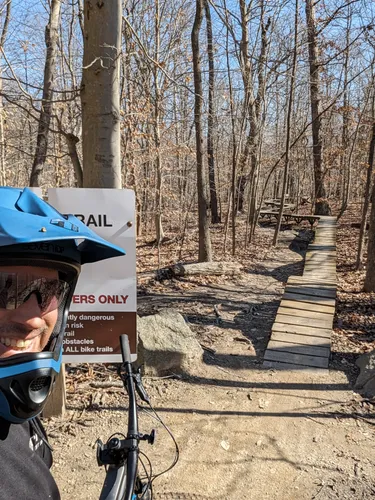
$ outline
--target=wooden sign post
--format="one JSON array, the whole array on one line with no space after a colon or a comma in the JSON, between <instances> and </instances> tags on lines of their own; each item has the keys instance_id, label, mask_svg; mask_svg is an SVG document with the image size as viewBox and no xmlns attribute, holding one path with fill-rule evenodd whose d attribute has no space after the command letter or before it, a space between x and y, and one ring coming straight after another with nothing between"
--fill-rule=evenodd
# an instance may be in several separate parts
<instances>
[{"instance_id":1,"label":"wooden sign post","mask_svg":"<svg viewBox=\"0 0 375 500\"><path fill-rule=\"evenodd\" d=\"M65 374L65 364L63 363L61 367L59 375L56 377L55 382L53 389L43 410L42 416L45 418L49 418L55 416L63 416L65 412L66 408L66 397Z\"/></svg>"}]
</instances>

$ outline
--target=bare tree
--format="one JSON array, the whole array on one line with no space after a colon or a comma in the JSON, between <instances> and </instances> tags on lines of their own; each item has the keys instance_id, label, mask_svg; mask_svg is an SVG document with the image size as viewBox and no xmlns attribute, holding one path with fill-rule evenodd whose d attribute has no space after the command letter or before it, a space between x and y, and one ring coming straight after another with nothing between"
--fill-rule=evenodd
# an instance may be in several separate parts
<instances>
[{"instance_id":1,"label":"bare tree","mask_svg":"<svg viewBox=\"0 0 375 500\"><path fill-rule=\"evenodd\" d=\"M0 185L6 185L6 174L5 151L5 146L4 123L4 119L3 100L1 96L2 92L3 83L2 78L2 73L0 69ZM0 40L0 49L2 52L8 31L11 9L11 0L7 0L6 5L5 15L3 27Z\"/></svg>"},{"instance_id":2,"label":"bare tree","mask_svg":"<svg viewBox=\"0 0 375 500\"><path fill-rule=\"evenodd\" d=\"M161 98L161 93L159 85L159 62L160 40L160 15L159 0L155 0L155 52L154 59L155 63L153 66L154 88L155 95L154 100L154 122L153 126L154 132L154 138L156 153L155 163L156 171L155 207L155 218L156 242L159 244L164 240L164 233L162 223L162 168L161 149L160 126Z\"/></svg>"},{"instance_id":3,"label":"bare tree","mask_svg":"<svg viewBox=\"0 0 375 500\"><path fill-rule=\"evenodd\" d=\"M209 78L208 101L207 135L207 151L209 175L211 218L213 224L222 222L219 214L218 207L217 195L215 177L215 165L213 139L214 107L215 79L215 68L214 59L213 40L212 23L210 7L208 0L204 0L205 11L207 26L207 51L209 66Z\"/></svg>"},{"instance_id":4,"label":"bare tree","mask_svg":"<svg viewBox=\"0 0 375 500\"><path fill-rule=\"evenodd\" d=\"M82 115L83 169L83 187L94 187L121 188L120 121L119 77L121 42L122 14L122 0L115 0L111 2L84 2L84 46L82 84L81 91Z\"/></svg>"},{"instance_id":5,"label":"bare tree","mask_svg":"<svg viewBox=\"0 0 375 500\"><path fill-rule=\"evenodd\" d=\"M314 0L306 0L306 16L308 39L310 76L310 95L311 103L313 151L314 178L315 186L315 214L320 215L330 215L331 211L328 203L325 185L323 157L322 122L320 113L321 109L320 84L320 67L318 59L318 43Z\"/></svg>"},{"instance_id":6,"label":"bare tree","mask_svg":"<svg viewBox=\"0 0 375 500\"><path fill-rule=\"evenodd\" d=\"M45 30L46 56L45 63L43 89L43 94L38 129L36 149L30 177L30 186L40 186L40 179L46 159L48 146L48 137L53 106L53 88L55 67L57 50L58 32L61 4L61 0L52 0L50 10L49 22Z\"/></svg>"},{"instance_id":7,"label":"bare tree","mask_svg":"<svg viewBox=\"0 0 375 500\"><path fill-rule=\"evenodd\" d=\"M297 68L298 42L298 18L299 2L296 0L295 5L295 15L294 36L293 59L291 70L290 85L288 105L286 125L286 135L285 158L285 162L283 183L281 200L277 222L274 235L273 244L275 246L277 245L279 232L280 230L286 195L289 177L290 152L291 124L294 100L295 84Z\"/></svg>"},{"instance_id":8,"label":"bare tree","mask_svg":"<svg viewBox=\"0 0 375 500\"><path fill-rule=\"evenodd\" d=\"M371 89L372 95L372 124L371 139L369 145L368 158L368 162L366 180L364 195L362 215L360 229L357 254L356 265L357 270L361 269L363 255L365 235L368 221L368 213L371 201L372 201L372 208L375 206L374 197L374 192L372 192L372 200L371 199L371 193L373 181L374 160L375 150L375 92L373 88ZM372 258L369 252L367 267L371 264ZM369 283L372 279L372 275L367 278L367 274L366 279ZM371 232L372 238L374 238L373 232ZM371 224L373 225L373 219L371 219ZM368 251L370 252L370 241ZM371 218L373 217L372 211L370 217ZM375 231L373 227L371 231ZM372 85L374 81L372 78Z\"/></svg>"},{"instance_id":9,"label":"bare tree","mask_svg":"<svg viewBox=\"0 0 375 500\"><path fill-rule=\"evenodd\" d=\"M368 241L368 255L366 269L366 273L364 285L364 292L375 292L375 183L373 183L372 194L372 202L370 218L370 223ZM372 163L374 159L375 130L375 123L373 129L373 133L371 143L371 147L370 154L372 154Z\"/></svg>"},{"instance_id":10,"label":"bare tree","mask_svg":"<svg viewBox=\"0 0 375 500\"><path fill-rule=\"evenodd\" d=\"M203 96L200 49L199 38L203 15L203 0L196 0L196 12L191 37L193 61L195 100L194 113L194 119L196 135L196 151L197 173L198 212L199 236L199 262L206 262L212 260L212 255L210 234L207 213L207 202L205 184L203 144L202 121L202 104Z\"/></svg>"}]
</instances>

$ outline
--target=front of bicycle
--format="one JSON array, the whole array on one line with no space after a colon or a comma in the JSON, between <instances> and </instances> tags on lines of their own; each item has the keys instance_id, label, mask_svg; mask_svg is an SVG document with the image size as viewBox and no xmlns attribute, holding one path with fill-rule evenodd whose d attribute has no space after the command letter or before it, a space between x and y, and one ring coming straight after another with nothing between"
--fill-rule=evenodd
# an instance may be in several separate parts
<instances>
[{"instance_id":1,"label":"front of bicycle","mask_svg":"<svg viewBox=\"0 0 375 500\"><path fill-rule=\"evenodd\" d=\"M169 470L177 463L179 453L178 446L171 432L152 407L148 396L142 382L140 369L133 371L130 352L128 335L120 335L120 342L123 362L119 369L119 374L129 398L127 434L117 433L112 435L105 444L101 441L97 440L97 456L98 466L106 466L106 476L99 500L152 500L152 483L155 479ZM139 442L143 440L153 445L155 438L155 429L148 434L141 434L138 429L138 412L136 392L141 400L149 406L152 412L152 416L160 423L173 439L176 450L175 458L171 466L163 472L153 475L151 464L147 456L139 451ZM138 464L140 460L144 470L146 481L138 475ZM139 454L141 454L147 459L149 466L149 473ZM145 408L141 408L146 412Z\"/></svg>"}]
</instances>

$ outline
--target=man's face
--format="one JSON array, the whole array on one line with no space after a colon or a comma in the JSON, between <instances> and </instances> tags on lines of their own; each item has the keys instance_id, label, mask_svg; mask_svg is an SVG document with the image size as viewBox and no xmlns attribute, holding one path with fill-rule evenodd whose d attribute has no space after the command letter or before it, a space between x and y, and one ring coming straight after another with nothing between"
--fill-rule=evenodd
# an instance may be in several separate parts
<instances>
[{"instance_id":1,"label":"man's face","mask_svg":"<svg viewBox=\"0 0 375 500\"><path fill-rule=\"evenodd\" d=\"M58 318L58 309L50 308L45 311L41 310L36 294L33 293L24 303L20 304L17 308L11 309L0 308L0 358L6 358L16 354L30 352L41 352L47 344ZM18 266L12 266L6 267L0 266L0 273L12 273L27 274L49 279L59 279L57 270L40 267Z\"/></svg>"}]
</instances>

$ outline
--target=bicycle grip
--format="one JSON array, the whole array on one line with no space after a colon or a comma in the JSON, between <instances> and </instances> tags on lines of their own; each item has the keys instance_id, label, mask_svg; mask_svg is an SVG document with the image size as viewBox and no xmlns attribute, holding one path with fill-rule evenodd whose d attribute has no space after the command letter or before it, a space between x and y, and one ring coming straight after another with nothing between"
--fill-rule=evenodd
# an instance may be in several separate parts
<instances>
[{"instance_id":1,"label":"bicycle grip","mask_svg":"<svg viewBox=\"0 0 375 500\"><path fill-rule=\"evenodd\" d=\"M123 363L131 363L131 357L129 341L128 335L124 334L123 334L121 335L120 336L120 342L121 350L123 361Z\"/></svg>"}]
</instances>

